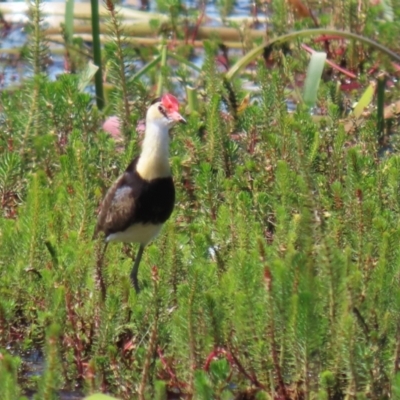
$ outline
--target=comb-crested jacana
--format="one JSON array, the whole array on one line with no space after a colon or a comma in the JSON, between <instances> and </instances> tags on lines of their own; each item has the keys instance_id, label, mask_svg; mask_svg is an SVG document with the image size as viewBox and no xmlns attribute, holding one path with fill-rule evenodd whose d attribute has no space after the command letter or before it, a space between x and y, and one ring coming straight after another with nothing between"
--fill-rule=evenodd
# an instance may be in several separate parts
<instances>
[{"instance_id":1,"label":"comb-crested jacana","mask_svg":"<svg viewBox=\"0 0 400 400\"><path fill-rule=\"evenodd\" d=\"M169 131L177 122L186 123L185 119L179 113L179 104L176 98L170 94L166 94L155 100L147 111L145 135L140 156L136 157L108 190L102 202L94 235L95 239L101 231L105 234L106 245L105 250L109 242L115 241L129 243L135 242L140 244L130 276L134 289L139 293L138 274L139 265L145 247L158 233L173 211L175 199L175 190L169 163Z\"/></svg>"}]
</instances>

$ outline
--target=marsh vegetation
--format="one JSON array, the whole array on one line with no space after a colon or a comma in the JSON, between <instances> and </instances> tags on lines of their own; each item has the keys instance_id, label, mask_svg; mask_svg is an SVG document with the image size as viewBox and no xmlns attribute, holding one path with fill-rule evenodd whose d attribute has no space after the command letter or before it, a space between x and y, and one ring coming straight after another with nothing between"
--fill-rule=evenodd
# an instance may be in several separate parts
<instances>
[{"instance_id":1,"label":"marsh vegetation","mask_svg":"<svg viewBox=\"0 0 400 400\"><path fill-rule=\"evenodd\" d=\"M82 29L65 20L62 39L65 71L52 80L47 74L55 39L44 25L40 0L31 3L27 45L5 58L29 65L31 74L0 91L0 400L13 400L26 397L49 400L76 393L77 398L101 392L123 399L387 399L400 397L400 164L397 135L399 48L400 8L395 0L374 4L368 1L303 2L274 0L257 6L246 25L228 19L234 4L228 0L218 2L222 25L208 32L203 6L189 10L178 0L158 0L157 5L166 21L149 20L153 31L131 34L118 8L108 0L100 26L101 58L104 105L97 103L91 81L97 70L87 64L94 48ZM103 270L107 294L103 301L95 280L100 244L91 240L100 201L108 187L140 149L145 111L152 98L165 91L177 94L189 124L173 129L171 147L171 165L177 191L177 202L174 213L155 242L146 249L140 271L141 294L136 295L128 278L135 246L109 245ZM110 116L117 118L119 128L112 136L101 127ZM269 21L253 38L259 12L265 8ZM288 33L317 28L321 31L300 33L266 46L261 44ZM328 28L359 35L375 42L357 41L347 33L334 34ZM1 30L13 29L6 16L0 20ZM239 33L232 40L218 31Z\"/></svg>"}]
</instances>

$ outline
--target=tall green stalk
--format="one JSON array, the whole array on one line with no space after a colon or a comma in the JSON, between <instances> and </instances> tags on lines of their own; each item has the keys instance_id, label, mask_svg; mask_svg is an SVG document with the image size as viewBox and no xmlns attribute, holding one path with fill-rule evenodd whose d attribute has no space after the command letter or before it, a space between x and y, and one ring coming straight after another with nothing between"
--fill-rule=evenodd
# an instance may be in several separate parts
<instances>
[{"instance_id":1,"label":"tall green stalk","mask_svg":"<svg viewBox=\"0 0 400 400\"><path fill-rule=\"evenodd\" d=\"M384 108L385 91L386 85L386 76L387 75L383 74L378 77L377 90L377 129L379 144L383 144L384 139L385 135L385 131Z\"/></svg>"},{"instance_id":2,"label":"tall green stalk","mask_svg":"<svg viewBox=\"0 0 400 400\"><path fill-rule=\"evenodd\" d=\"M74 0L67 0L65 6L65 16L64 20L65 28L65 35L67 44L71 44L72 42L74 30Z\"/></svg>"},{"instance_id":3,"label":"tall green stalk","mask_svg":"<svg viewBox=\"0 0 400 400\"><path fill-rule=\"evenodd\" d=\"M186 92L188 104L188 109L189 113L198 112L199 108L198 100L197 95L197 89L192 87L188 85L187 87L186 85Z\"/></svg>"},{"instance_id":4,"label":"tall green stalk","mask_svg":"<svg viewBox=\"0 0 400 400\"><path fill-rule=\"evenodd\" d=\"M164 69L166 65L167 59L167 47L164 43L161 47L161 69L160 69L158 82L157 89L157 97L161 96L164 84Z\"/></svg>"},{"instance_id":5,"label":"tall green stalk","mask_svg":"<svg viewBox=\"0 0 400 400\"><path fill-rule=\"evenodd\" d=\"M98 0L91 0L91 8L92 12L91 16L92 26L93 50L93 56L95 65L99 68L95 75L95 86L97 107L101 110L104 106L104 97L102 77L102 68L101 51L100 34L99 13Z\"/></svg>"},{"instance_id":6,"label":"tall green stalk","mask_svg":"<svg viewBox=\"0 0 400 400\"><path fill-rule=\"evenodd\" d=\"M31 98L31 102L29 115L21 145L24 156L28 158L28 154L30 151L30 147L28 143L31 137L39 137L40 121L41 115L39 107L40 97L40 84L42 68L44 61L48 56L48 49L42 28L43 19L42 4L42 0L36 0L30 4L29 12L31 17L30 28L30 40L31 44L30 49L30 57L32 65L34 77L33 88ZM32 128L35 130L32 132Z\"/></svg>"}]
</instances>

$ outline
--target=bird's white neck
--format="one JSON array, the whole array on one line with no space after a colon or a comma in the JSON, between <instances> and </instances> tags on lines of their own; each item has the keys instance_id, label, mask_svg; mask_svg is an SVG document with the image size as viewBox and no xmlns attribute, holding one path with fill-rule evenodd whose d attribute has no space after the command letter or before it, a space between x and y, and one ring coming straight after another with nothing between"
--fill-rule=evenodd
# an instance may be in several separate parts
<instances>
[{"instance_id":1,"label":"bird's white neck","mask_svg":"<svg viewBox=\"0 0 400 400\"><path fill-rule=\"evenodd\" d=\"M142 150L136 167L137 171L142 178L146 180L150 180L158 178L167 177L171 176L169 161L169 131L168 127L161 127L155 123L147 122L145 136L142 146Z\"/></svg>"}]
</instances>

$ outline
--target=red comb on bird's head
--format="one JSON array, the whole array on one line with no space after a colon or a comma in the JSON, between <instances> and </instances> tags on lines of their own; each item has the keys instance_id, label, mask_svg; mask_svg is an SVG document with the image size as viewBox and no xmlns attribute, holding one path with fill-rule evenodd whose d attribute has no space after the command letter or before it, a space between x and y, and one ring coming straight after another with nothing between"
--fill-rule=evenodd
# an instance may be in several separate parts
<instances>
[{"instance_id":1,"label":"red comb on bird's head","mask_svg":"<svg viewBox=\"0 0 400 400\"><path fill-rule=\"evenodd\" d=\"M164 107L169 111L178 111L179 109L179 103L177 99L172 95L167 93L162 96L161 101Z\"/></svg>"}]
</instances>

